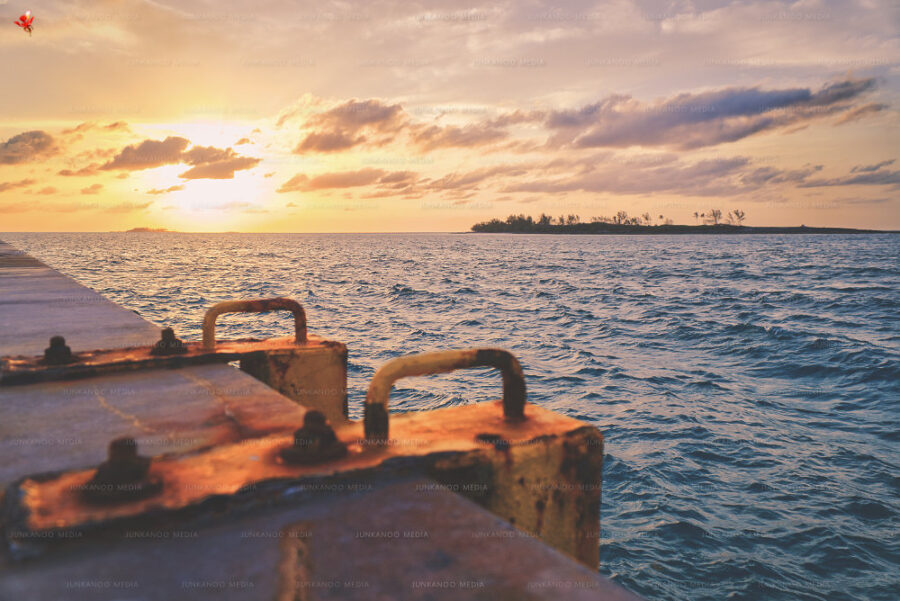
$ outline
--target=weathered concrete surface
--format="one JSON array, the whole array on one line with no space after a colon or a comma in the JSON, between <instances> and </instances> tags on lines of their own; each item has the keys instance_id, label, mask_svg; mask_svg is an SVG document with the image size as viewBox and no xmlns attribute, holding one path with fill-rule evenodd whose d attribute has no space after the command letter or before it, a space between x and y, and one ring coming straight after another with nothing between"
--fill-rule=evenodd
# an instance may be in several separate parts
<instances>
[{"instance_id":1,"label":"weathered concrete surface","mask_svg":"<svg viewBox=\"0 0 900 601\"><path fill-rule=\"evenodd\" d=\"M97 379L6 387L0 389L0 487L25 474L93 466L105 459L107 443L118 436L135 436L143 454L184 451L300 427L305 410L262 383L228 365L207 365L176 370L161 370L117 375ZM135 314L0 241L0 355L41 355L52 335L63 335L73 351L153 344L159 337L159 329Z\"/></svg>"},{"instance_id":2,"label":"weathered concrete surface","mask_svg":"<svg viewBox=\"0 0 900 601\"><path fill-rule=\"evenodd\" d=\"M73 351L152 344L159 338L159 329L133 312L118 306L102 296L5 243L0 240L0 355L38 355L43 353L52 335L63 335Z\"/></svg>"},{"instance_id":3,"label":"weathered concrete surface","mask_svg":"<svg viewBox=\"0 0 900 601\"><path fill-rule=\"evenodd\" d=\"M201 599L354 600L446 600L523 601L559 600L639 601L637 597L466 500L430 480L380 481L375 483L362 481L332 490L311 490L312 497L291 507L274 507L211 528L184 523L164 529L134 529L121 539L102 543L74 542L49 561L19 564L14 571L0 572L0 598L73 601Z\"/></svg>"}]
</instances>

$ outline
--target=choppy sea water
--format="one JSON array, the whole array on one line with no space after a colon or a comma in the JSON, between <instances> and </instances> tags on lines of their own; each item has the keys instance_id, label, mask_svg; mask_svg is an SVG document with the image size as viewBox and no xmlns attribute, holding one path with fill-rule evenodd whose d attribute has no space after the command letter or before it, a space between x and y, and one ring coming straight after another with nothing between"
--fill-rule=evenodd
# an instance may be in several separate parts
<instances>
[{"instance_id":1,"label":"choppy sea water","mask_svg":"<svg viewBox=\"0 0 900 601\"><path fill-rule=\"evenodd\" d=\"M369 377L388 359L410 352L477 346L501 346L516 353L525 367L530 401L596 424L606 436L602 510L601 571L649 600L896 600L900 583L900 236L554 236L421 234L345 235L145 234L2 234L1 238L186 339L197 339L203 308L224 299L289 296L306 306L311 332L348 343L351 416L359 417ZM499 396L498 377L488 372L462 373L400 381L391 399L394 410L409 411L469 403ZM291 332L289 315L220 317L220 336L283 336Z\"/></svg>"}]
</instances>

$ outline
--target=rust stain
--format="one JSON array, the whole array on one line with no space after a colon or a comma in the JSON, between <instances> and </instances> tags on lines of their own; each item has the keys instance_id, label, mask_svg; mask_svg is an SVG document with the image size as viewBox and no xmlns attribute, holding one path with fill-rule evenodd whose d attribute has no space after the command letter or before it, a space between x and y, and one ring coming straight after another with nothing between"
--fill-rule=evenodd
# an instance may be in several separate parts
<instances>
[{"instance_id":1,"label":"rust stain","mask_svg":"<svg viewBox=\"0 0 900 601\"><path fill-rule=\"evenodd\" d=\"M336 437L347 446L347 457L315 465L289 465L278 461L279 451L294 444L292 435L278 434L216 447L197 454L155 458L149 475L165 482L163 493L155 497L103 508L86 506L76 493L92 476L93 471L74 471L52 478L26 478L20 485L21 506L28 512L27 527L33 531L73 527L88 523L138 515L155 510L174 510L196 504L214 495L231 495L254 484L265 481L340 474L378 466L390 458L420 456L451 451L485 453L484 444L475 440L471 433L486 428L501 435L512 446L532 444L534 440L551 435L561 436L585 427L581 422L535 406L529 410L529 420L522 422L508 422L503 418L501 401L495 401L431 411L394 416L394 437L383 444L372 444L365 439L363 425L358 422L336 427Z\"/></svg>"},{"instance_id":2,"label":"rust stain","mask_svg":"<svg viewBox=\"0 0 900 601\"><path fill-rule=\"evenodd\" d=\"M303 344L298 344L291 338L261 340L253 339L243 339L219 342L212 350L203 347L201 342L183 342L184 352L170 355L153 354L154 345L116 349L96 350L72 353L73 362L60 365L46 365L43 356L9 356L0 358L0 385L17 385L45 381L77 379L112 373L154 369L175 368L236 361L246 357L261 356L273 351L290 350L300 353L328 348L337 343L310 335Z\"/></svg>"}]
</instances>

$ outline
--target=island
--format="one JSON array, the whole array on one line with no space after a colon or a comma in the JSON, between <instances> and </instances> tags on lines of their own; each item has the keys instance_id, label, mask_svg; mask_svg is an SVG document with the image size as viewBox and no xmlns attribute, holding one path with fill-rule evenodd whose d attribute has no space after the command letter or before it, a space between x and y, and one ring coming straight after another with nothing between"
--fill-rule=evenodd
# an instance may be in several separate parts
<instances>
[{"instance_id":1,"label":"island","mask_svg":"<svg viewBox=\"0 0 900 601\"><path fill-rule=\"evenodd\" d=\"M694 213L695 218L704 222L693 225L675 224L661 214L656 221L648 214L630 217L625 211L619 211L613 218L596 217L585 223L576 215L561 216L557 218L543 214L537 219L523 214L507 216L506 220L494 219L472 225L471 231L477 233L583 234L777 234L850 234L899 233L894 230L879 230L829 227L785 226L744 226L745 213L739 210L732 211L723 217L722 211L714 210L708 213Z\"/></svg>"}]
</instances>

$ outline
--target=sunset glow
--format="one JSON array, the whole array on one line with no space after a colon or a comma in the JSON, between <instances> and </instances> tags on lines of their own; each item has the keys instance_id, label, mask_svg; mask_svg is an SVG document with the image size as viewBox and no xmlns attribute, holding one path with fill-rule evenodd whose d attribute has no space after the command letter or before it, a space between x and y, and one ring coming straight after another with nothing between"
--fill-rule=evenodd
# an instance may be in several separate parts
<instances>
[{"instance_id":1,"label":"sunset glow","mask_svg":"<svg viewBox=\"0 0 900 601\"><path fill-rule=\"evenodd\" d=\"M576 3L564 9L548 4L395 3L310 5L305 11L290 3L264 2L250 10L240 3L169 3L129 0L121 2L51 2L41 5L32 37L10 24L0 35L4 88L0 104L0 231L99 231L147 227L194 231L460 231L479 221L514 213L576 214L585 219L617 212L662 214L678 223L693 223L695 210L743 208L749 225L801 225L900 228L900 166L897 162L898 9L895 3L870 1L849 4L824 2ZM0 8L12 22L23 8L6 2Z\"/></svg>"}]
</instances>

